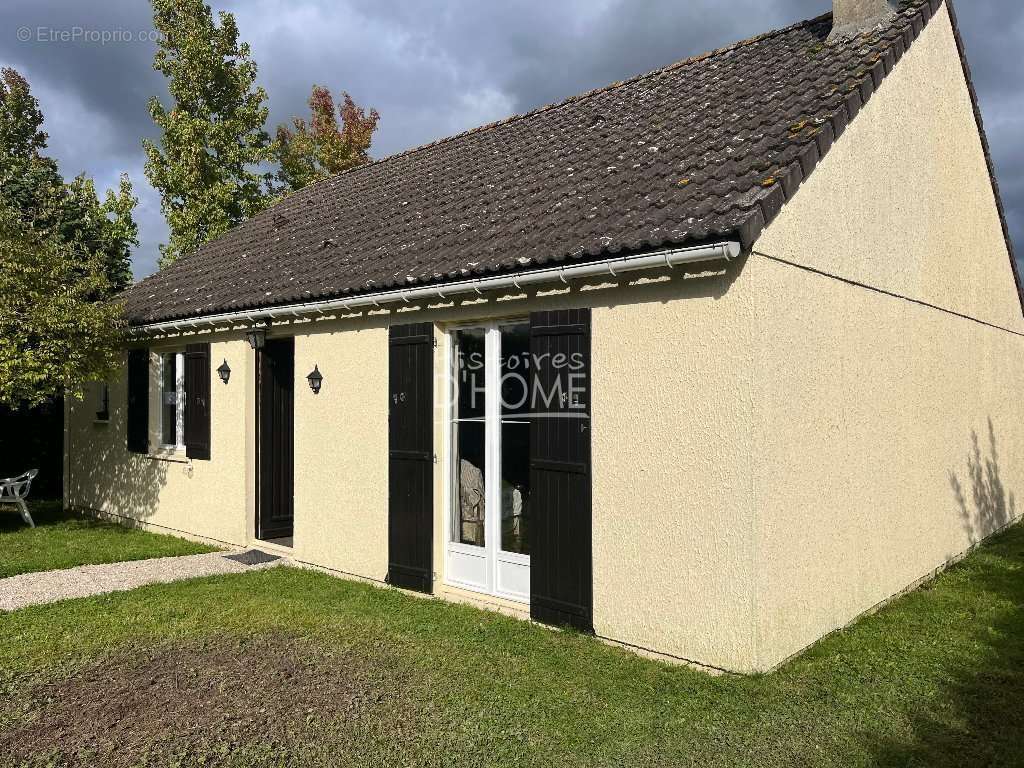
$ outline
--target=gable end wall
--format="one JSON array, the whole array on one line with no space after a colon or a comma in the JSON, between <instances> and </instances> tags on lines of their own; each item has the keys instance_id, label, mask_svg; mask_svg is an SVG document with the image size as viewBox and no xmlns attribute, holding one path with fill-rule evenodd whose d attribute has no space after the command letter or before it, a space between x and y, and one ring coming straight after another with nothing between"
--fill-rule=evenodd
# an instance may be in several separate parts
<instances>
[{"instance_id":1,"label":"gable end wall","mask_svg":"<svg viewBox=\"0 0 1024 768\"><path fill-rule=\"evenodd\" d=\"M753 247L758 251L1024 333L1024 317L982 140L949 13L945 3L816 170Z\"/></svg>"},{"instance_id":2,"label":"gable end wall","mask_svg":"<svg viewBox=\"0 0 1024 768\"><path fill-rule=\"evenodd\" d=\"M933 572L1021 514L1024 496L1024 431L1019 395L1024 376L1024 322L991 181L949 14L944 4L868 105L757 243L748 264L757 316L753 391L757 393L753 437L760 459L754 466L758 668L768 669ZM980 480L972 465L985 469Z\"/></svg>"}]
</instances>

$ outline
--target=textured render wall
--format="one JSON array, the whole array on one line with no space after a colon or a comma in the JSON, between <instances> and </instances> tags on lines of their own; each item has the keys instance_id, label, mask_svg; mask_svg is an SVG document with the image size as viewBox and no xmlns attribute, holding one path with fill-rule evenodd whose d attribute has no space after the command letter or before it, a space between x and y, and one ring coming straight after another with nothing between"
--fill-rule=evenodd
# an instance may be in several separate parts
<instances>
[{"instance_id":1,"label":"textured render wall","mask_svg":"<svg viewBox=\"0 0 1024 768\"><path fill-rule=\"evenodd\" d=\"M379 319L359 320L296 336L295 359L295 507L294 554L298 559L382 582L387 574L388 531L388 332L385 319ZM325 378L319 395L313 395L304 377L317 365Z\"/></svg>"},{"instance_id":2,"label":"textured render wall","mask_svg":"<svg viewBox=\"0 0 1024 768\"><path fill-rule=\"evenodd\" d=\"M673 285L617 296L615 303L596 307L593 314L593 420L595 629L599 635L674 656L732 670L753 670L754 659L753 524L750 477L752 467L750 362L752 354L752 305L748 275L744 270L732 286L720 279L693 282L689 291Z\"/></svg>"},{"instance_id":3,"label":"textured render wall","mask_svg":"<svg viewBox=\"0 0 1024 768\"><path fill-rule=\"evenodd\" d=\"M754 368L756 461L752 479L759 524L755 538L757 602L757 667L767 669L930 573L1021 513L1024 489L1024 421L1021 417L1020 383L1024 380L1024 339L1020 335L755 256L745 266L753 287L759 331ZM851 278L1019 331L1024 327L992 194L946 11L944 7L800 192L758 242L755 250Z\"/></svg>"},{"instance_id":4,"label":"textured render wall","mask_svg":"<svg viewBox=\"0 0 1024 768\"><path fill-rule=\"evenodd\" d=\"M911 48L788 207L756 244L759 250L1023 332L1024 323L985 161L947 10L944 4Z\"/></svg>"},{"instance_id":5,"label":"textured render wall","mask_svg":"<svg viewBox=\"0 0 1024 768\"><path fill-rule=\"evenodd\" d=\"M523 316L536 309L590 306L593 310L593 448L595 628L600 636L654 651L732 669L753 668L753 510L750 500L752 305L747 276L734 265L727 274L705 276L651 275L636 285L591 284L574 289L432 307L414 315L377 313L368 316L274 328L273 335L295 334L295 559L381 582L387 571L388 323L431 320L439 338L452 323ZM253 542L255 357L238 334L212 337L211 368L226 358L233 369L230 385L212 381L212 462L186 462L183 457L138 457L125 451L125 382L111 385L111 424L93 424L94 403L72 406L69 421L70 503L241 546ZM435 444L434 553L435 593L448 599L467 600L522 616L527 606L447 586L444 581L447 510L445 493L446 345L440 342L435 353ZM152 349L150 416L153 446L159 441L158 353L182 348L187 340ZM312 395L304 377L317 364L325 377L320 395Z\"/></svg>"},{"instance_id":6,"label":"textured render wall","mask_svg":"<svg viewBox=\"0 0 1024 768\"><path fill-rule=\"evenodd\" d=\"M232 369L231 381L225 387L212 369L211 397L211 461L189 461L182 456L130 454L126 448L126 377L110 383L110 423L95 423L96 404L91 400L69 403L67 424L68 472L67 484L69 504L228 543L244 545L248 537L246 450L245 435L253 402L250 398L253 354L243 339L230 338L211 343L211 369L227 359ZM159 404L158 354L163 351L183 351L184 344L153 349L150 368L150 454L159 454Z\"/></svg>"},{"instance_id":7,"label":"textured render wall","mask_svg":"<svg viewBox=\"0 0 1024 768\"><path fill-rule=\"evenodd\" d=\"M1024 512L1024 437L1019 386L1024 379L1024 338L913 304L759 259L748 265L760 284L760 311L766 319L755 368L758 397L754 442L760 455L752 476L759 523L756 539L759 668L771 667L931 572ZM994 474L980 480L971 473L976 437L981 466ZM774 302L796 299L801 308L786 315Z\"/></svg>"},{"instance_id":8,"label":"textured render wall","mask_svg":"<svg viewBox=\"0 0 1024 768\"><path fill-rule=\"evenodd\" d=\"M432 308L408 320L435 322L439 341L451 323L522 316L542 307L593 307L593 408L595 627L599 635L643 648L732 669L753 669L753 510L750 502L751 354L751 297L731 275L655 281L633 287L590 286L584 290L554 291L542 296ZM387 315L368 318L316 324L313 334L296 325L296 455L295 555L298 559L379 581L387 569ZM444 582L446 525L444 411L446 345L440 342L435 352L435 437L434 552L435 594L522 615L526 606L447 586ZM303 377L316 363L325 377L322 393L314 398Z\"/></svg>"}]
</instances>

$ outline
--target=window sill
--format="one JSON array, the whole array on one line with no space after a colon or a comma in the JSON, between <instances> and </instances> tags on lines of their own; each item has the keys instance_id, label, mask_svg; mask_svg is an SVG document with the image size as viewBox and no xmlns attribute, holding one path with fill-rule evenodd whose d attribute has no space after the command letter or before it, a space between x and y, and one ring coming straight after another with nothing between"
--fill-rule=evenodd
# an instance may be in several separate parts
<instances>
[{"instance_id":1,"label":"window sill","mask_svg":"<svg viewBox=\"0 0 1024 768\"><path fill-rule=\"evenodd\" d=\"M148 456L151 460L186 464L190 462L184 450L166 449L150 453Z\"/></svg>"},{"instance_id":2,"label":"window sill","mask_svg":"<svg viewBox=\"0 0 1024 768\"><path fill-rule=\"evenodd\" d=\"M98 425L106 426L110 424L110 419L95 418L93 421L93 424Z\"/></svg>"}]
</instances>

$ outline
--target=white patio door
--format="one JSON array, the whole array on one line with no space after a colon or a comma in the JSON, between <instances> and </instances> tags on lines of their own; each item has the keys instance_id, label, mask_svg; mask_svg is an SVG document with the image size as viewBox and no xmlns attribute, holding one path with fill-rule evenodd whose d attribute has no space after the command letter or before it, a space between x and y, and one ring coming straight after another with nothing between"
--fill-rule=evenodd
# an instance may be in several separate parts
<instances>
[{"instance_id":1,"label":"white patio door","mask_svg":"<svg viewBox=\"0 0 1024 768\"><path fill-rule=\"evenodd\" d=\"M521 602L529 602L530 587L529 526L529 321L523 320L479 324L455 329L451 334L451 475L449 479L450 521L448 533L446 579L453 585Z\"/></svg>"}]
</instances>

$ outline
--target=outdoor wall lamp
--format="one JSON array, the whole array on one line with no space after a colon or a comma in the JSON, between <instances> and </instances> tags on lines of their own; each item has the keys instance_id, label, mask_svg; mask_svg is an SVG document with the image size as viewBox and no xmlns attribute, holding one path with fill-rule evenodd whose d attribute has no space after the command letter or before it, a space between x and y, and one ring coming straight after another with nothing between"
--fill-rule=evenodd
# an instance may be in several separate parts
<instances>
[{"instance_id":1,"label":"outdoor wall lamp","mask_svg":"<svg viewBox=\"0 0 1024 768\"><path fill-rule=\"evenodd\" d=\"M306 378L313 394L318 394L321 389L323 377L316 364L313 370Z\"/></svg>"},{"instance_id":2,"label":"outdoor wall lamp","mask_svg":"<svg viewBox=\"0 0 1024 768\"><path fill-rule=\"evenodd\" d=\"M254 350L258 350L264 347L266 336L266 328L254 327L246 332L245 336L250 346Z\"/></svg>"},{"instance_id":3,"label":"outdoor wall lamp","mask_svg":"<svg viewBox=\"0 0 1024 768\"><path fill-rule=\"evenodd\" d=\"M225 385L228 384L231 372L231 370L225 359L221 366L217 370L220 379Z\"/></svg>"}]
</instances>

